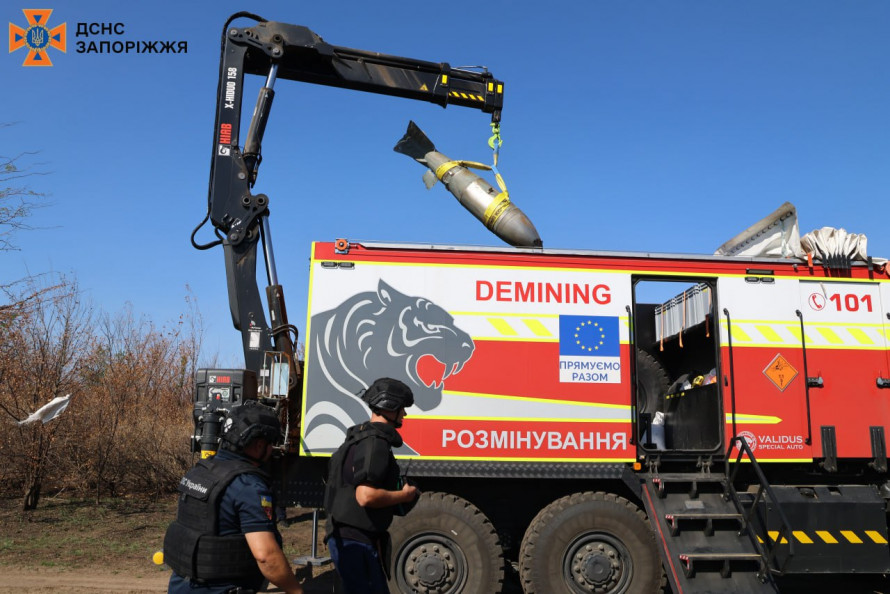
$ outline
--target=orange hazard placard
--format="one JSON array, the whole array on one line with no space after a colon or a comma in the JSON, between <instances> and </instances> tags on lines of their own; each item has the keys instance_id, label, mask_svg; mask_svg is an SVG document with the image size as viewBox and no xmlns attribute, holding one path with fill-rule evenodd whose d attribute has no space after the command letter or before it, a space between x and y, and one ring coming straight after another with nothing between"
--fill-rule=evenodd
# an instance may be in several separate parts
<instances>
[{"instance_id":1,"label":"orange hazard placard","mask_svg":"<svg viewBox=\"0 0 890 594\"><path fill-rule=\"evenodd\" d=\"M781 354L777 354L769 364L763 371L764 375L771 380L774 385L781 391L784 391L796 376L798 372Z\"/></svg>"}]
</instances>

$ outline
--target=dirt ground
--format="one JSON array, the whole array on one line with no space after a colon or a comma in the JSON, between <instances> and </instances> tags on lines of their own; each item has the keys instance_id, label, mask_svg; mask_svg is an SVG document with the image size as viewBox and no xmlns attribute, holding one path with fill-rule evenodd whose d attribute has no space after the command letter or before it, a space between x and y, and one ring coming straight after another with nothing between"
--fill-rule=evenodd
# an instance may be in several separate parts
<instances>
[{"instance_id":1,"label":"dirt ground","mask_svg":"<svg viewBox=\"0 0 890 594\"><path fill-rule=\"evenodd\" d=\"M107 500L98 505L94 502L61 497L45 497L35 511L21 512L21 499L0 499L0 594L153 594L166 592L170 571L166 566L157 566L152 561L153 554L160 550L166 528L175 515L175 497L171 496L158 503L137 499L121 499ZM806 576L798 579L782 582L780 589L783 594L813 594L827 592L839 592L855 594L890 594L889 576ZM286 554L291 561L311 554L312 511L293 507L287 511L287 519L280 524ZM333 593L333 570L330 564L319 567L304 567L298 571L307 594ZM316 551L319 557L326 557L329 551L319 542ZM511 582L504 592L520 592L518 585Z\"/></svg>"},{"instance_id":2,"label":"dirt ground","mask_svg":"<svg viewBox=\"0 0 890 594\"><path fill-rule=\"evenodd\" d=\"M96 506L95 502L56 497L42 500L37 510L22 513L19 499L0 499L0 594L90 594L94 593L141 594L166 592L170 571L166 566L154 565L152 555L161 549L165 528L175 515L175 496L158 503L137 499L108 500ZM289 509L286 520L280 524L286 554L290 560L311 556L312 510ZM308 594L330 593L333 587L333 568L329 565L296 567ZM319 542L316 553L320 557L327 557L327 549ZM323 527L319 526L319 540ZM269 592L280 591L270 587Z\"/></svg>"}]
</instances>

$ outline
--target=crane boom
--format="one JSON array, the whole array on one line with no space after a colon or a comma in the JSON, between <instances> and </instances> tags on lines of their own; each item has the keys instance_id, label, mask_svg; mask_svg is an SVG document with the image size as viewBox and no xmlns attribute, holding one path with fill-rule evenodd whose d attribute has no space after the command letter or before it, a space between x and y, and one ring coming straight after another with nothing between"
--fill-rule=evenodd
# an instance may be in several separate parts
<instances>
[{"instance_id":1,"label":"crane boom","mask_svg":"<svg viewBox=\"0 0 890 594\"><path fill-rule=\"evenodd\" d=\"M453 105L473 108L492 114L492 121L499 122L503 101L503 82L495 79L489 72L454 68L447 63L437 63L332 45L306 27L270 21L245 13L237 13L227 21L223 34L208 201L208 216L220 240L204 245L192 244L201 250L222 243L224 250L229 304L234 327L241 331L246 369L258 374L264 367L266 353L271 350L286 354L290 362L289 387L290 409L299 411L297 391L299 369L294 362L295 329L288 324L282 287L278 282L268 221L269 197L252 193L261 160L261 144L272 103L276 79L283 79L426 101L444 106ZM240 137L243 90L245 74L266 77L242 145ZM258 245L262 245L267 278L266 301L270 318L267 323L256 277ZM244 28L229 26L238 17L249 17L259 22L255 26Z\"/></svg>"}]
</instances>

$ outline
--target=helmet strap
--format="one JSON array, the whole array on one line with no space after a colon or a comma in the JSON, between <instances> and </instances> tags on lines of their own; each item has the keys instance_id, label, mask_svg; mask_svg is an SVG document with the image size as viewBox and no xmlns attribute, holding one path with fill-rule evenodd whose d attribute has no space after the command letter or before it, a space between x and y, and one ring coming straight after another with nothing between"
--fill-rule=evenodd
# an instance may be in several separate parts
<instances>
[{"instance_id":1,"label":"helmet strap","mask_svg":"<svg viewBox=\"0 0 890 594\"><path fill-rule=\"evenodd\" d=\"M249 454L248 451L252 451L256 449L254 444L258 444L261 440L268 444L270 442L264 438L259 438L251 440L245 447L241 449L240 454L259 465L261 465L266 461L261 458L255 457ZM261 454L266 452L264 447Z\"/></svg>"},{"instance_id":2,"label":"helmet strap","mask_svg":"<svg viewBox=\"0 0 890 594\"><path fill-rule=\"evenodd\" d=\"M398 411L387 411L378 409L375 413L386 421L388 425L389 425L397 429L401 427L403 423L398 419ZM394 414L393 418L387 417L387 413Z\"/></svg>"}]
</instances>

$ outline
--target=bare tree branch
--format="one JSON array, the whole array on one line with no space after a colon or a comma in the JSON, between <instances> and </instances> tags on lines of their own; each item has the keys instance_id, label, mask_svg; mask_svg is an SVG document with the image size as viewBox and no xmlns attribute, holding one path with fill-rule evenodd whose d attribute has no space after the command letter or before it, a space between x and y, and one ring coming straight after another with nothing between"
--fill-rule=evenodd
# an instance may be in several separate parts
<instances>
[{"instance_id":1,"label":"bare tree branch","mask_svg":"<svg viewBox=\"0 0 890 594\"><path fill-rule=\"evenodd\" d=\"M23 184L23 180L34 177L47 175L50 173L42 168L46 163L30 162L30 159L40 153L36 151L23 151L14 156L0 155L0 252L17 250L13 237L18 231L34 229L27 221L36 208L48 206L46 194L34 190ZM9 125L0 125L0 129Z\"/></svg>"}]
</instances>

